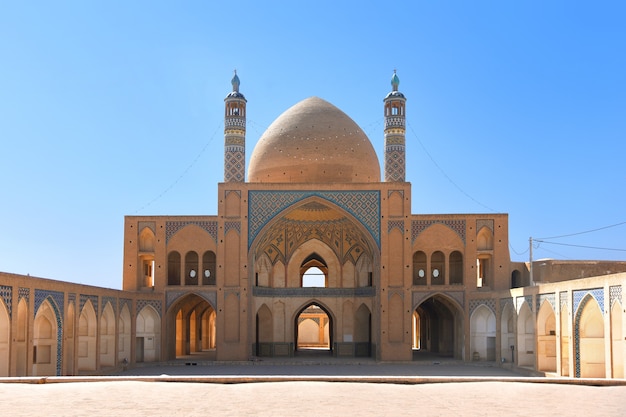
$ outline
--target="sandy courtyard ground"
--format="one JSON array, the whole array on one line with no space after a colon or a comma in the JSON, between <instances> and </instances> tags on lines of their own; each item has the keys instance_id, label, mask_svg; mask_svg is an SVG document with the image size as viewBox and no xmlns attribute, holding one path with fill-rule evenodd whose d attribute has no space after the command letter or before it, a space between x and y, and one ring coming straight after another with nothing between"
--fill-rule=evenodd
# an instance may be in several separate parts
<instances>
[{"instance_id":1,"label":"sandy courtyard ground","mask_svg":"<svg viewBox=\"0 0 626 417\"><path fill-rule=\"evenodd\" d=\"M108 381L34 384L0 383L0 401L2 405L2 415L13 416L280 416L524 416L626 416L626 386L594 386L512 382L461 382L408 385L404 384L300 381L226 384L180 382Z\"/></svg>"}]
</instances>

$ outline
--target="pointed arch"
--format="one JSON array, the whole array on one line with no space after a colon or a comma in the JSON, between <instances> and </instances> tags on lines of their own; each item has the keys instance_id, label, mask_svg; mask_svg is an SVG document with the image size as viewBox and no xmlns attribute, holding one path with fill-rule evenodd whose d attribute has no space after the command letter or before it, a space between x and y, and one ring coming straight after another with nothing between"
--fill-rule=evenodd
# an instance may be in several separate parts
<instances>
[{"instance_id":1,"label":"pointed arch","mask_svg":"<svg viewBox=\"0 0 626 417\"><path fill-rule=\"evenodd\" d=\"M472 360L478 360L495 361L496 318L495 315L490 308L483 304L481 304L473 311L470 320L470 350L472 354Z\"/></svg>"},{"instance_id":2,"label":"pointed arch","mask_svg":"<svg viewBox=\"0 0 626 417\"><path fill-rule=\"evenodd\" d=\"M35 316L33 328L33 362L32 375L37 376L43 376L60 375L60 355L61 351L60 338L62 330L59 325L60 321L58 315L58 311L52 299L48 297L41 304Z\"/></svg>"},{"instance_id":3,"label":"pointed arch","mask_svg":"<svg viewBox=\"0 0 626 417\"><path fill-rule=\"evenodd\" d=\"M464 335L463 310L458 301L443 293L436 292L421 300L414 308L412 329L413 335L414 353L413 357L418 360L425 354L433 354L445 357L454 357L462 360L464 351L463 347Z\"/></svg>"},{"instance_id":4,"label":"pointed arch","mask_svg":"<svg viewBox=\"0 0 626 417\"><path fill-rule=\"evenodd\" d=\"M94 307L90 299L88 299L83 306L79 319L78 340L78 371L96 371L97 334L97 318Z\"/></svg>"},{"instance_id":5,"label":"pointed arch","mask_svg":"<svg viewBox=\"0 0 626 417\"><path fill-rule=\"evenodd\" d=\"M372 341L371 330L371 310L364 303L359 306L354 315L354 332L355 352L355 356L360 356L367 357L371 356L372 351L371 346Z\"/></svg>"},{"instance_id":6,"label":"pointed arch","mask_svg":"<svg viewBox=\"0 0 626 417\"><path fill-rule=\"evenodd\" d=\"M16 340L14 344L16 363L16 376L26 376L28 373L27 368L28 358L27 337L29 330L28 315L28 303L25 297L21 297L18 303L17 310L17 323Z\"/></svg>"},{"instance_id":7,"label":"pointed arch","mask_svg":"<svg viewBox=\"0 0 626 417\"><path fill-rule=\"evenodd\" d=\"M160 360L161 319L157 311L150 305L145 305L138 314L136 320L136 345L135 349L136 355L136 362L152 362Z\"/></svg>"},{"instance_id":8,"label":"pointed arch","mask_svg":"<svg viewBox=\"0 0 626 417\"><path fill-rule=\"evenodd\" d=\"M624 378L624 339L622 323L623 323L623 309L620 301L616 299L611 308L611 348L612 356L611 360L612 366L612 378Z\"/></svg>"},{"instance_id":9,"label":"pointed arch","mask_svg":"<svg viewBox=\"0 0 626 417\"><path fill-rule=\"evenodd\" d=\"M111 367L115 366L115 348L116 326L115 314L112 307L111 303L107 302L101 314L99 330L100 334L100 367Z\"/></svg>"},{"instance_id":10,"label":"pointed arch","mask_svg":"<svg viewBox=\"0 0 626 417\"><path fill-rule=\"evenodd\" d=\"M128 363L131 359L131 318L128 304L125 303L121 309L118 320L118 354L117 359L121 364L125 359Z\"/></svg>"},{"instance_id":11,"label":"pointed arch","mask_svg":"<svg viewBox=\"0 0 626 417\"><path fill-rule=\"evenodd\" d=\"M66 315L65 327L64 331L65 335L65 345L64 352L65 356L64 358L66 375L75 375L75 339L76 335L75 328L76 311L74 302L69 302Z\"/></svg>"},{"instance_id":12,"label":"pointed arch","mask_svg":"<svg viewBox=\"0 0 626 417\"><path fill-rule=\"evenodd\" d=\"M510 360L511 364L516 362L514 357L515 351L516 328L515 330L516 316L516 312L512 302L506 302L501 315L500 321L501 345L500 357L505 359L506 362ZM513 350L510 348L513 347Z\"/></svg>"},{"instance_id":13,"label":"pointed arch","mask_svg":"<svg viewBox=\"0 0 626 417\"><path fill-rule=\"evenodd\" d=\"M325 350L332 354L335 337L334 333L335 321L331 311L328 307L316 300L311 300L298 309L294 317L294 346L297 352L302 353L308 349Z\"/></svg>"},{"instance_id":14,"label":"pointed arch","mask_svg":"<svg viewBox=\"0 0 626 417\"><path fill-rule=\"evenodd\" d=\"M326 273L327 279L327 287L334 288L339 287L341 270L338 258L332 249L322 241L315 239L311 239L306 241L295 250L291 257L287 266L287 287L301 287L301 269L306 260L310 258L315 253L318 258L323 260L323 266L327 269Z\"/></svg>"},{"instance_id":15,"label":"pointed arch","mask_svg":"<svg viewBox=\"0 0 626 417\"><path fill-rule=\"evenodd\" d=\"M518 366L525 367L530 367L534 368L535 364L535 328L534 317L528 304L525 300L520 307L518 315L517 326L517 355Z\"/></svg>"},{"instance_id":16,"label":"pointed arch","mask_svg":"<svg viewBox=\"0 0 626 417\"><path fill-rule=\"evenodd\" d=\"M576 377L591 378L606 378L605 368L604 329L604 317L597 301L591 294L587 294L580 303L575 318L574 328L575 326Z\"/></svg>"},{"instance_id":17,"label":"pointed arch","mask_svg":"<svg viewBox=\"0 0 626 417\"><path fill-rule=\"evenodd\" d=\"M539 310L537 317L537 367L539 371L548 372L556 372L556 316L552 305L548 300L544 300Z\"/></svg>"},{"instance_id":18,"label":"pointed arch","mask_svg":"<svg viewBox=\"0 0 626 417\"><path fill-rule=\"evenodd\" d=\"M258 310L256 316L256 352L257 356L272 356L272 342L274 342L272 313L266 304L262 304Z\"/></svg>"}]
</instances>

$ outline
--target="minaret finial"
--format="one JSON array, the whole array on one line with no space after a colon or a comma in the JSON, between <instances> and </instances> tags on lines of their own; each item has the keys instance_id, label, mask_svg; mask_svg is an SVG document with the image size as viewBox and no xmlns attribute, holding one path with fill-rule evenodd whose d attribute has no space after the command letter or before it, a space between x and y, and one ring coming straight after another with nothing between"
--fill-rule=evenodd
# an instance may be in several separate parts
<instances>
[{"instance_id":1,"label":"minaret finial","mask_svg":"<svg viewBox=\"0 0 626 417\"><path fill-rule=\"evenodd\" d=\"M234 73L234 75L231 81L231 83L233 87L233 91L235 92L239 92L239 88L240 82L239 78L237 75L237 71L235 68Z\"/></svg>"},{"instance_id":2,"label":"minaret finial","mask_svg":"<svg viewBox=\"0 0 626 417\"><path fill-rule=\"evenodd\" d=\"M392 91L398 91L399 83L400 81L398 75L397 77L397 72L395 68L394 71L391 82L392 87Z\"/></svg>"}]
</instances>

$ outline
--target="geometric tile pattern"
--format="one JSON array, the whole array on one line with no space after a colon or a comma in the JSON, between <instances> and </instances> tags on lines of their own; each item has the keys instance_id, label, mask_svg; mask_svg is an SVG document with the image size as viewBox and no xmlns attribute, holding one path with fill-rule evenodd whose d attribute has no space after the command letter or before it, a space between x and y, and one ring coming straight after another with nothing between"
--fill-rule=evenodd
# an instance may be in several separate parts
<instances>
[{"instance_id":1,"label":"geometric tile pattern","mask_svg":"<svg viewBox=\"0 0 626 417\"><path fill-rule=\"evenodd\" d=\"M392 220L388 221L388 233L389 233L394 229L398 229L403 235L404 233L404 221L402 220Z\"/></svg>"},{"instance_id":2,"label":"geometric tile pattern","mask_svg":"<svg viewBox=\"0 0 626 417\"><path fill-rule=\"evenodd\" d=\"M8 311L9 317L11 317L12 313L12 289L13 287L8 286L0 285L0 297L3 299Z\"/></svg>"},{"instance_id":3,"label":"geometric tile pattern","mask_svg":"<svg viewBox=\"0 0 626 417\"><path fill-rule=\"evenodd\" d=\"M556 296L553 292L549 294L537 294L536 297L536 302L537 310L539 310L544 300L547 300L551 305L553 309L553 311L557 307L555 303Z\"/></svg>"},{"instance_id":4,"label":"geometric tile pattern","mask_svg":"<svg viewBox=\"0 0 626 417\"><path fill-rule=\"evenodd\" d=\"M466 224L465 220L412 220L412 242L414 243L415 239L425 230L429 227L435 224L442 224L448 227L455 232L462 240L464 244L466 240L465 236Z\"/></svg>"},{"instance_id":5,"label":"geometric tile pattern","mask_svg":"<svg viewBox=\"0 0 626 417\"><path fill-rule=\"evenodd\" d=\"M80 294L80 304L79 308L81 313L85 305L88 300L91 300L92 305L97 316L98 314L99 316L98 303L98 296L92 295L88 295Z\"/></svg>"},{"instance_id":6,"label":"geometric tile pattern","mask_svg":"<svg viewBox=\"0 0 626 417\"><path fill-rule=\"evenodd\" d=\"M20 287L18 290L18 301L22 299L22 298L25 299L26 303L28 304L30 300L30 290L31 289L27 288Z\"/></svg>"},{"instance_id":7,"label":"geometric tile pattern","mask_svg":"<svg viewBox=\"0 0 626 417\"><path fill-rule=\"evenodd\" d=\"M104 296L102 298L102 308L104 311L104 307L105 309L107 303L110 303L115 315L117 315L117 298L114 297Z\"/></svg>"},{"instance_id":8,"label":"geometric tile pattern","mask_svg":"<svg viewBox=\"0 0 626 417\"><path fill-rule=\"evenodd\" d=\"M563 291L559 293L560 301L560 309L562 309L564 305L565 307L565 311L568 311L568 302L567 291Z\"/></svg>"},{"instance_id":9,"label":"geometric tile pattern","mask_svg":"<svg viewBox=\"0 0 626 417\"><path fill-rule=\"evenodd\" d=\"M581 290L577 290L573 291L573 311L578 313L578 310L582 310L579 305L584 298L588 294L595 298L603 315L604 315L604 288L597 288L595 289Z\"/></svg>"},{"instance_id":10,"label":"geometric tile pattern","mask_svg":"<svg viewBox=\"0 0 626 417\"><path fill-rule=\"evenodd\" d=\"M614 303L614 302L618 302L623 305L622 298L622 287L623 286L620 285L616 286L609 286L610 306L612 307Z\"/></svg>"},{"instance_id":11,"label":"geometric tile pattern","mask_svg":"<svg viewBox=\"0 0 626 417\"><path fill-rule=\"evenodd\" d=\"M56 370L56 375L60 376L62 371L63 345L63 322L62 320L64 312L64 293L55 291L35 289L35 306L34 311L35 315L43 302L47 299L53 310L55 315L57 328L57 347Z\"/></svg>"},{"instance_id":12,"label":"geometric tile pattern","mask_svg":"<svg viewBox=\"0 0 626 417\"><path fill-rule=\"evenodd\" d=\"M318 197L333 203L352 215L365 227L375 240L378 247L380 247L380 191L272 191L258 190L249 192L249 206L248 225L249 229L248 240L248 248L265 225L283 210L296 203L310 197Z\"/></svg>"},{"instance_id":13,"label":"geometric tile pattern","mask_svg":"<svg viewBox=\"0 0 626 417\"><path fill-rule=\"evenodd\" d=\"M124 299L119 299L119 307L121 312L123 308L125 307L123 306L127 306L129 313L132 313L132 300L123 298Z\"/></svg>"},{"instance_id":14,"label":"geometric tile pattern","mask_svg":"<svg viewBox=\"0 0 626 417\"><path fill-rule=\"evenodd\" d=\"M387 145L385 149L385 182L405 182L405 145Z\"/></svg>"},{"instance_id":15,"label":"geometric tile pattern","mask_svg":"<svg viewBox=\"0 0 626 417\"><path fill-rule=\"evenodd\" d=\"M493 219L479 219L477 220L476 221L476 229L477 233L484 227L486 227L490 229L493 234L494 228L494 223Z\"/></svg>"},{"instance_id":16,"label":"geometric tile pattern","mask_svg":"<svg viewBox=\"0 0 626 417\"><path fill-rule=\"evenodd\" d=\"M245 148L240 146L227 146L224 155L224 182L243 182L245 173Z\"/></svg>"},{"instance_id":17,"label":"geometric tile pattern","mask_svg":"<svg viewBox=\"0 0 626 417\"><path fill-rule=\"evenodd\" d=\"M138 315L145 306L150 306L155 309L158 315L160 316L161 314L162 303L161 300L138 300L137 303L137 309Z\"/></svg>"},{"instance_id":18,"label":"geometric tile pattern","mask_svg":"<svg viewBox=\"0 0 626 417\"><path fill-rule=\"evenodd\" d=\"M177 232L183 228L188 225L195 225L199 227L208 232L215 242L217 242L217 221L166 221L166 244L172 236Z\"/></svg>"},{"instance_id":19,"label":"geometric tile pattern","mask_svg":"<svg viewBox=\"0 0 626 417\"><path fill-rule=\"evenodd\" d=\"M510 298L504 298L500 299L500 306L501 314L508 303L509 304L510 304L512 308L514 306L512 297L508 297Z\"/></svg>"},{"instance_id":20,"label":"geometric tile pattern","mask_svg":"<svg viewBox=\"0 0 626 417\"><path fill-rule=\"evenodd\" d=\"M37 312L43 301L49 297L51 300L50 304L55 304L56 302L57 311L60 311L62 317L63 317L64 307L64 293L55 291L35 289L35 298L34 317Z\"/></svg>"},{"instance_id":21,"label":"geometric tile pattern","mask_svg":"<svg viewBox=\"0 0 626 417\"><path fill-rule=\"evenodd\" d=\"M496 315L495 300L493 299L473 299L469 301L469 315L471 316L474 310L478 307L482 305L483 305L489 308L495 316Z\"/></svg>"},{"instance_id":22,"label":"geometric tile pattern","mask_svg":"<svg viewBox=\"0 0 626 417\"><path fill-rule=\"evenodd\" d=\"M224 234L227 234L230 230L234 230L239 234L241 234L241 222L237 221L226 221L224 224Z\"/></svg>"}]
</instances>

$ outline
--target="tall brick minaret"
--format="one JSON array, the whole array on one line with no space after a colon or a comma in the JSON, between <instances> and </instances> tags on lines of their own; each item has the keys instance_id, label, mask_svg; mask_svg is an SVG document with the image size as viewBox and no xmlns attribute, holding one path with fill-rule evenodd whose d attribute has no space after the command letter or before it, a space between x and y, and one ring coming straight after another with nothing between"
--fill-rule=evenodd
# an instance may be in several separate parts
<instances>
[{"instance_id":1,"label":"tall brick minaret","mask_svg":"<svg viewBox=\"0 0 626 417\"><path fill-rule=\"evenodd\" d=\"M392 90L384 99L384 131L385 145L384 178L385 182L405 182L406 166L405 135L406 99L404 95L398 91L399 79L395 70L391 80Z\"/></svg>"},{"instance_id":2,"label":"tall brick minaret","mask_svg":"<svg viewBox=\"0 0 626 417\"><path fill-rule=\"evenodd\" d=\"M224 140L225 140L224 157L224 182L245 182L245 144L246 122L246 99L239 91L240 80L235 71L232 81L233 91L228 94L225 99Z\"/></svg>"}]
</instances>

